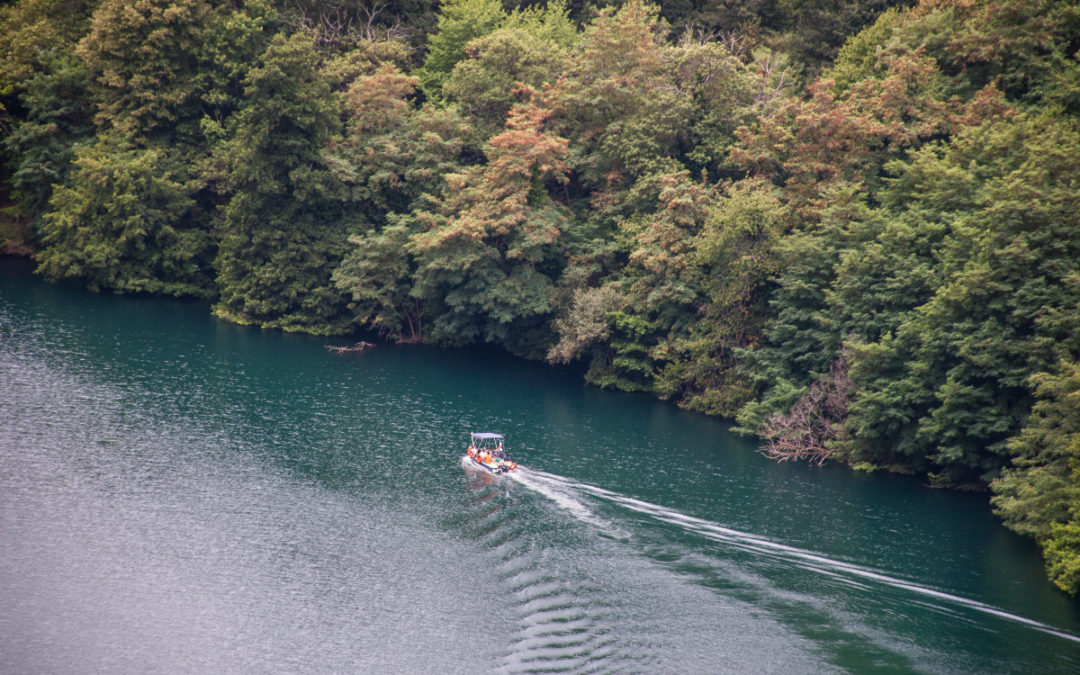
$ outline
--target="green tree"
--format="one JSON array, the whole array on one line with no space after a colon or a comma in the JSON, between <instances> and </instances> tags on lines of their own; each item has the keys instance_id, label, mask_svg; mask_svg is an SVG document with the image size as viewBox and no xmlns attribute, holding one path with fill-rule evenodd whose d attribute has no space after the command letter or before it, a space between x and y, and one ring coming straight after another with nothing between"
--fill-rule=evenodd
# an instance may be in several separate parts
<instances>
[{"instance_id":1,"label":"green tree","mask_svg":"<svg viewBox=\"0 0 1080 675\"><path fill-rule=\"evenodd\" d=\"M51 278L81 278L94 287L209 297L213 292L211 268L215 242L209 222L217 201L202 172L213 139L204 132L216 125L230 105L224 88L242 65L242 44L250 47L261 28L262 19L194 0L177 3L147 0L133 4L106 0L95 10L88 34L81 40L75 53L87 64L89 101L96 106L96 141L78 156L68 189L53 194L46 219L40 270ZM21 175L36 181L38 195L47 194L48 171L65 160L73 139L90 135L88 127L78 127L78 114L63 116L62 97L82 84L81 71L61 59L44 86L26 96L29 103L41 102L13 141L27 140ZM211 53L222 57L213 62L222 72L210 77ZM39 159L44 152L51 153L52 166ZM224 46L226 27L246 29L231 32ZM254 12L264 3L251 2Z\"/></svg>"},{"instance_id":2,"label":"green tree","mask_svg":"<svg viewBox=\"0 0 1080 675\"><path fill-rule=\"evenodd\" d=\"M512 111L505 131L492 139L487 149L488 164L465 169L462 173L447 176L447 194L436 202L434 211L419 210L413 216L422 228L412 239L410 249L417 262L415 293L426 301L432 315L430 335L437 341L461 345L475 341L496 342L520 354L542 356L548 345L540 329L551 319L553 288L564 258L559 241L569 213L549 195L549 188L564 181L567 141L543 130L547 112L531 104L521 104Z\"/></svg>"},{"instance_id":3,"label":"green tree","mask_svg":"<svg viewBox=\"0 0 1080 675\"><path fill-rule=\"evenodd\" d=\"M797 231L786 232L793 218L789 207L773 212L783 236L779 237L772 252L778 273L772 280L775 285L768 297L769 308L761 340L735 352L743 363L741 370L754 387L762 391L760 400L748 402L736 415L742 432L754 433L765 419L786 409L803 395L814 380L828 372L829 366L836 358L846 334L838 330L826 320L828 309L826 298L842 255L851 245L854 228L869 215L864 199L854 188L837 187L824 195L829 205Z\"/></svg>"},{"instance_id":4,"label":"green tree","mask_svg":"<svg viewBox=\"0 0 1080 675\"><path fill-rule=\"evenodd\" d=\"M626 192L640 176L675 172L682 168L675 158L680 136L687 127L690 118L691 98L672 85L674 73L673 64L665 55L665 30L655 6L632 0L616 12L606 9L586 28L567 72L545 96L545 105L553 111L553 129L571 141L569 164L582 184L592 192L591 207L602 213L626 215Z\"/></svg>"},{"instance_id":5,"label":"green tree","mask_svg":"<svg viewBox=\"0 0 1080 675\"><path fill-rule=\"evenodd\" d=\"M69 185L71 168L75 157L77 144L89 142L93 135L90 106L86 91L87 79L86 68L68 52L51 51L40 56L43 71L32 74L25 83L26 90L20 97L20 102L25 111L25 117L15 123L10 135L3 140L3 148L12 158L12 174L10 182L15 194L18 216L26 220L35 239L40 235L44 215L55 185Z\"/></svg>"},{"instance_id":6,"label":"green tree","mask_svg":"<svg viewBox=\"0 0 1080 675\"><path fill-rule=\"evenodd\" d=\"M998 0L994 2L978 2L958 7L955 16L963 22L948 34L947 50L955 66L961 69L975 89L995 81L1013 100L1061 106L1072 115L1080 114L1080 61L1077 57L1076 36L1080 30L1080 13L1074 3L1049 0Z\"/></svg>"},{"instance_id":7,"label":"green tree","mask_svg":"<svg viewBox=\"0 0 1080 675\"><path fill-rule=\"evenodd\" d=\"M1064 361L1059 364L1055 374L1044 372L1031 376L1037 400L1020 433L1010 440L1010 449L1015 455L1012 466L1004 471L991 485L994 492L992 500L995 510L1010 528L1036 539L1043 548L1051 579L1063 590L1074 595L1080 590L1080 510L1080 363Z\"/></svg>"},{"instance_id":8,"label":"green tree","mask_svg":"<svg viewBox=\"0 0 1080 675\"><path fill-rule=\"evenodd\" d=\"M205 88L206 64L200 62L203 40L203 27L211 21L214 10L208 0L104 0L94 13L89 34L80 42L77 53L90 69L92 98L98 110L95 119L99 128L114 130L139 142L159 139L167 143L188 143L200 136L199 121L203 115L201 94Z\"/></svg>"},{"instance_id":9,"label":"green tree","mask_svg":"<svg viewBox=\"0 0 1080 675\"><path fill-rule=\"evenodd\" d=\"M544 9L511 13L503 26L484 36L469 42L465 49L466 57L456 64L443 85L442 94L448 102L457 103L486 139L502 130L511 107L517 100L516 91L522 84L539 90L544 84L553 83L568 65L569 50L576 41L577 33L562 4L553 2Z\"/></svg>"},{"instance_id":10,"label":"green tree","mask_svg":"<svg viewBox=\"0 0 1080 675\"><path fill-rule=\"evenodd\" d=\"M1007 460L1009 439L1017 433L1033 401L1027 379L1077 350L1075 330L1059 308L1075 306L1075 288L1067 281L1078 272L1080 198L1066 176L1073 175L1080 138L1074 125L1047 115L992 119L960 134L937 160L929 152L917 158L911 169L947 177L936 185L912 180L940 210L936 216L949 226L941 251L943 282L931 298L896 329L896 337L857 355L851 374L860 389L851 408L855 426L869 454L891 447L905 447L931 461L941 482L988 481ZM899 406L903 417L913 421L898 439L880 404ZM935 201L932 196L940 190L944 198ZM904 392L924 394L904 398Z\"/></svg>"},{"instance_id":11,"label":"green tree","mask_svg":"<svg viewBox=\"0 0 1080 675\"><path fill-rule=\"evenodd\" d=\"M570 139L571 189L567 194L583 215L568 240L573 255L563 283L556 326L559 337L550 358L562 359L587 356L593 360L587 378L599 384L681 397L692 389L684 377L690 345L686 340L707 304L705 262L695 255L696 242L721 197L710 181L730 170L726 160L737 127L749 120L753 110L769 106L773 92L763 90L751 69L719 43L687 33L678 44L670 44L657 7L634 1L617 10L605 10L584 31L565 75L544 93L543 101L552 111L553 127ZM598 307L611 307L604 331L583 329L595 324Z\"/></svg>"},{"instance_id":12,"label":"green tree","mask_svg":"<svg viewBox=\"0 0 1080 675\"><path fill-rule=\"evenodd\" d=\"M416 72L423 90L429 100L440 103L443 99L443 86L456 64L466 58L466 46L473 40L489 34L505 22L507 15L499 0L449 0L440 5L437 31L429 36L426 56L422 67Z\"/></svg>"},{"instance_id":13,"label":"green tree","mask_svg":"<svg viewBox=\"0 0 1080 675\"><path fill-rule=\"evenodd\" d=\"M908 4L908 0L778 0L777 4L785 32L778 45L793 55L798 61L806 66L808 74L816 75L835 58L837 52L848 38L874 22L876 17L891 6L899 4Z\"/></svg>"},{"instance_id":14,"label":"green tree","mask_svg":"<svg viewBox=\"0 0 1080 675\"><path fill-rule=\"evenodd\" d=\"M333 141L324 154L328 165L344 186L351 216L359 221L364 229L381 225L388 213L407 213L424 193L438 194L445 184L443 176L461 169L460 158L472 131L454 111L441 110L429 105L418 109L411 100L418 84L417 78L405 75L392 64L382 64L373 73L355 79L342 98L344 125L341 136Z\"/></svg>"},{"instance_id":15,"label":"green tree","mask_svg":"<svg viewBox=\"0 0 1080 675\"><path fill-rule=\"evenodd\" d=\"M50 279L77 278L93 289L108 289L120 292L145 292L208 297L211 286L207 268L213 245L195 215L195 205L188 183L191 179L182 162L162 150L133 147L124 140L106 136L77 152L73 187L58 186L51 200L51 211L46 215L43 233L43 249L38 258L40 272Z\"/></svg>"},{"instance_id":16,"label":"green tree","mask_svg":"<svg viewBox=\"0 0 1080 675\"><path fill-rule=\"evenodd\" d=\"M429 105L417 110L409 101L417 84L416 78L405 76L392 65L383 65L373 74L356 79L343 99L346 119L343 135L327 150L328 164L345 188L347 210L361 233L350 237L351 248L333 275L334 284L351 298L350 308L358 324L374 327L395 340L422 341L424 337L425 307L421 298L414 294L416 263L410 248L411 237L419 232L416 219L406 215L425 204L425 195L445 194L445 176L462 170L459 158L471 131L453 110L441 110Z\"/></svg>"},{"instance_id":17,"label":"green tree","mask_svg":"<svg viewBox=\"0 0 1080 675\"><path fill-rule=\"evenodd\" d=\"M332 284L329 276L346 251L347 226L334 178L327 169L320 151L338 131L338 117L329 83L320 70L319 57L309 36L298 34L291 37L276 34L244 81L246 105L231 119L229 141L218 151L228 171L225 181L228 197L220 223L222 237L215 263L220 296L214 312L231 320L268 327L324 333L343 331L349 324L342 295Z\"/></svg>"},{"instance_id":18,"label":"green tree","mask_svg":"<svg viewBox=\"0 0 1080 675\"><path fill-rule=\"evenodd\" d=\"M6 38L0 42L0 97L8 97L26 90L27 84L35 73L40 73L47 69L47 60L57 53L70 51L88 30L90 16L98 3L94 1L50 0L22 0L0 7L0 31Z\"/></svg>"},{"instance_id":19,"label":"green tree","mask_svg":"<svg viewBox=\"0 0 1080 675\"><path fill-rule=\"evenodd\" d=\"M0 206L0 249L29 253L39 243L43 212L52 193L52 183L65 184L69 179L75 145L92 135L86 91L88 76L85 68L73 55L75 45L88 29L90 16L96 3L59 0L27 0L0 6L0 91Z\"/></svg>"},{"instance_id":20,"label":"green tree","mask_svg":"<svg viewBox=\"0 0 1080 675\"><path fill-rule=\"evenodd\" d=\"M422 342L425 338L425 302L414 290L417 268L414 256L409 251L412 238L416 233L408 218L401 218L395 214L385 227L348 238L353 247L333 274L334 285L350 296L349 309L354 312L358 324L376 329L384 335L401 342Z\"/></svg>"},{"instance_id":21,"label":"green tree","mask_svg":"<svg viewBox=\"0 0 1080 675\"><path fill-rule=\"evenodd\" d=\"M266 47L269 34L276 25L278 18L272 9L269 0L246 0L240 5L236 3L214 2L210 20L201 26L196 47L191 57L197 64L198 76L192 80L199 92L200 108L198 120L207 142L212 144L221 139L221 125L241 106L244 96L243 80L251 66ZM192 145L200 145L204 140L196 133Z\"/></svg>"},{"instance_id":22,"label":"green tree","mask_svg":"<svg viewBox=\"0 0 1080 675\"><path fill-rule=\"evenodd\" d=\"M1074 37L1080 21L1073 3L1050 0L1023 1L1011 0L967 2L924 0L907 10L884 12L876 23L848 41L841 50L830 74L842 88L864 78L875 66L875 61L897 49L921 49L936 60L942 71L947 74L950 93L965 99L994 82L1014 101L1040 105L1058 105L1075 116L1080 100L1080 61L1076 58Z\"/></svg>"},{"instance_id":23,"label":"green tree","mask_svg":"<svg viewBox=\"0 0 1080 675\"><path fill-rule=\"evenodd\" d=\"M322 70L328 78L332 89L344 98L350 86L360 77L372 75L383 66L392 65L403 71L409 69L410 59L410 48L407 43L394 39L386 40L363 40L358 42L355 47L342 53L328 56ZM343 112L347 114L347 101L342 101Z\"/></svg>"},{"instance_id":24,"label":"green tree","mask_svg":"<svg viewBox=\"0 0 1080 675\"><path fill-rule=\"evenodd\" d=\"M703 301L698 307L693 321L680 333L661 346L660 356L666 362L657 379L656 389L662 395L674 398L684 407L712 414L731 416L755 393L747 379L739 370L738 352L761 342L766 312L765 302L779 264L776 249L787 220L786 211L780 203L775 189L763 182L747 180L726 186L719 198L710 207L702 228L695 238L688 258L701 276Z\"/></svg>"},{"instance_id":25,"label":"green tree","mask_svg":"<svg viewBox=\"0 0 1080 675\"><path fill-rule=\"evenodd\" d=\"M704 39L688 30L677 43L667 49L665 57L674 67L671 80L675 88L689 98L689 117L678 141L680 161L695 173L704 172L713 179L740 177L745 174L730 162L730 154L737 141L736 130L752 122L754 118L770 115L786 93L787 74L780 67L783 62L763 53L751 63L744 62L745 55L734 54L727 46L717 41Z\"/></svg>"},{"instance_id":26,"label":"green tree","mask_svg":"<svg viewBox=\"0 0 1080 675\"><path fill-rule=\"evenodd\" d=\"M104 0L94 14L90 32L78 43L77 54L87 65L90 75L89 93L96 110L95 121L99 130L121 135L140 145L159 144L184 153L191 164L202 164L212 145L221 139L224 121L236 110L243 95L242 79L252 63L265 47L265 30L274 19L267 0L250 0L237 9L230 3L207 0ZM205 208L217 200L199 197Z\"/></svg>"},{"instance_id":27,"label":"green tree","mask_svg":"<svg viewBox=\"0 0 1080 675\"><path fill-rule=\"evenodd\" d=\"M612 337L612 314L626 308L626 303L621 294L613 285L598 287L580 286L572 290L563 310L553 321L553 329L558 339L549 349L546 358L549 362L565 364L582 357L587 353L591 354L590 381L594 380L610 367L611 355L610 341Z\"/></svg>"},{"instance_id":28,"label":"green tree","mask_svg":"<svg viewBox=\"0 0 1080 675\"><path fill-rule=\"evenodd\" d=\"M589 376L594 382L629 390L653 390L657 373L666 360L664 352L669 342L684 334L695 321L697 312L703 303L704 272L692 257L695 241L702 231L717 194L714 188L691 179L687 172L657 176L658 207L654 213L640 214L621 223L619 236L632 242L626 265L619 275L623 306L611 314L612 330L607 363L595 362Z\"/></svg>"},{"instance_id":29,"label":"green tree","mask_svg":"<svg viewBox=\"0 0 1080 675\"><path fill-rule=\"evenodd\" d=\"M894 35L899 27L910 21L910 14L893 8L880 14L872 25L865 28L845 41L832 64L821 78L833 81L839 91L844 91L854 84L865 79L874 77L882 56L888 49Z\"/></svg>"},{"instance_id":30,"label":"green tree","mask_svg":"<svg viewBox=\"0 0 1080 675\"><path fill-rule=\"evenodd\" d=\"M882 56L876 76L862 80L839 93L830 80L819 80L810 85L807 99L789 99L775 116L760 118L753 127L744 127L738 131L741 144L733 153L734 159L752 174L773 180L784 187L786 199L802 218L809 218L825 204L824 194L845 184L860 186L875 191L879 188L883 165L926 143L948 136L952 129L951 111L959 102L946 100L944 81L936 62L922 51L905 49Z\"/></svg>"},{"instance_id":31,"label":"green tree","mask_svg":"<svg viewBox=\"0 0 1080 675\"><path fill-rule=\"evenodd\" d=\"M742 430L752 430L773 414L782 412L803 395L812 382L826 376L844 341L873 342L897 328L914 308L927 301L943 280L938 256L948 229L932 209L957 205L955 173L942 168L930 179L941 193L928 200L914 172L907 174L900 161L925 146L1008 107L991 88L961 107L956 99L946 100L948 86L935 61L921 48L896 45L876 53L865 78L839 90L827 79L812 84L807 99L789 99L775 116L760 118L754 127L739 130L741 143L732 156L753 175L769 179L782 188L781 199L789 211L788 228L775 251L784 263L771 296L764 342L745 352L743 372L764 392L762 398L743 407L738 416ZM878 404L875 420L896 432L897 415ZM901 440L894 446L910 459L921 454L911 442ZM858 384L859 357L870 352L852 350L852 376ZM876 439L880 464L898 465ZM916 401L916 395L905 389L903 401ZM903 174L890 184L889 173ZM859 402L849 411L858 418Z\"/></svg>"},{"instance_id":32,"label":"green tree","mask_svg":"<svg viewBox=\"0 0 1080 675\"><path fill-rule=\"evenodd\" d=\"M649 313L667 330L680 330L693 321L693 315L703 300L704 272L693 256L696 239L701 234L717 196L715 189L690 179L688 172L659 176L659 201L657 212L624 222L623 227L635 240L625 271L625 286L634 307Z\"/></svg>"}]
</instances>

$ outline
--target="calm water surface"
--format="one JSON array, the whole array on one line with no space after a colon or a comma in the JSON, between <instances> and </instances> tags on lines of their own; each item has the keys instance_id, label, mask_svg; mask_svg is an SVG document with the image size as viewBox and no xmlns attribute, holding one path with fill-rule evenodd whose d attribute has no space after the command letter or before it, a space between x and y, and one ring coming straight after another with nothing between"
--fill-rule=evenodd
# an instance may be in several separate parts
<instances>
[{"instance_id":1,"label":"calm water surface","mask_svg":"<svg viewBox=\"0 0 1080 675\"><path fill-rule=\"evenodd\" d=\"M651 399L587 388L576 375L488 352L385 346L361 354L333 355L324 339L260 331L213 320L204 304L95 294L40 282L20 262L0 258L0 673L547 672L685 673L810 672L1080 673L1080 606L1049 586L1035 546L1000 527L983 496L928 489L912 478L770 463L718 422ZM470 430L501 431L524 468L516 478L488 482L463 470L461 460Z\"/></svg>"}]
</instances>

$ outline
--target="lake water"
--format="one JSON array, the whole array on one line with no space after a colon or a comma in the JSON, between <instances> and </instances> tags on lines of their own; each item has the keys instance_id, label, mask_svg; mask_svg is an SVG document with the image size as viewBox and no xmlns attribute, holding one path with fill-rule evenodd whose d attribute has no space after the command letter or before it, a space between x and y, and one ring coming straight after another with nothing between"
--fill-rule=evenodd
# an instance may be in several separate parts
<instances>
[{"instance_id":1,"label":"lake water","mask_svg":"<svg viewBox=\"0 0 1080 675\"><path fill-rule=\"evenodd\" d=\"M0 258L0 673L467 673L490 672L744 673L867 672L1080 673L1080 603L1062 596L1045 579L1037 548L999 525L983 496L929 489L913 478L770 462L755 452L753 441L728 434L726 424L651 399L586 387L577 374L487 351L385 346L338 356L323 347L348 341L260 331L214 320L203 303L97 294L41 282L19 261ZM485 480L466 471L461 462L470 431L501 432L522 468L515 478Z\"/></svg>"}]
</instances>

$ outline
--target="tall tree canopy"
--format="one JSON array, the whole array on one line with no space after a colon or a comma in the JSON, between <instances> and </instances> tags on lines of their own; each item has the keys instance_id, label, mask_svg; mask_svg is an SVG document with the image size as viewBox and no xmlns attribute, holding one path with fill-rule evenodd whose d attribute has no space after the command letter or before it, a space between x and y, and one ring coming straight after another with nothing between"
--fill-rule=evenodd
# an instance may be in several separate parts
<instances>
[{"instance_id":1,"label":"tall tree canopy","mask_svg":"<svg viewBox=\"0 0 1080 675\"><path fill-rule=\"evenodd\" d=\"M219 297L215 312L239 322L286 329L319 332L340 331L350 322L343 314L344 299L330 281L331 272L343 255L347 231L341 201L334 193L334 177L326 167L321 150L339 130L329 82L319 69L319 58L309 37L299 33L291 37L276 35L244 80L245 106L231 119L229 140L221 148L228 202L223 206L220 226L222 233L215 265Z\"/></svg>"}]
</instances>

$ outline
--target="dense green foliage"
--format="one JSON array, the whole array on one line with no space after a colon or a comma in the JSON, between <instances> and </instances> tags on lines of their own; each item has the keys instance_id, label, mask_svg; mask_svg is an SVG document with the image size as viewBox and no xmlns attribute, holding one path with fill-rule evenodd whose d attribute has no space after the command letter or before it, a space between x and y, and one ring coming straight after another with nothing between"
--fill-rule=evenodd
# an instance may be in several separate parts
<instances>
[{"instance_id":1,"label":"dense green foliage","mask_svg":"<svg viewBox=\"0 0 1080 675\"><path fill-rule=\"evenodd\" d=\"M1080 168L1080 9L1075 2L1002 0L673 2L501 3L496 0L410 1L384 3L187 0L28 1L0 6L0 83L5 247L35 250L41 274L102 289L210 297L219 316L266 327L330 334L374 328L390 339L456 345L485 342L531 358L583 363L590 383L657 394L696 411L732 416L776 458L826 458L924 475L935 484L993 489L993 503L1008 525L1042 543L1053 580L1070 593L1080 590Z\"/></svg>"}]
</instances>

